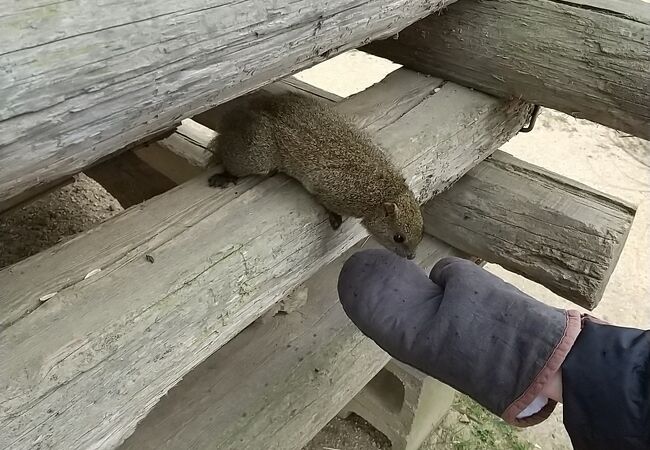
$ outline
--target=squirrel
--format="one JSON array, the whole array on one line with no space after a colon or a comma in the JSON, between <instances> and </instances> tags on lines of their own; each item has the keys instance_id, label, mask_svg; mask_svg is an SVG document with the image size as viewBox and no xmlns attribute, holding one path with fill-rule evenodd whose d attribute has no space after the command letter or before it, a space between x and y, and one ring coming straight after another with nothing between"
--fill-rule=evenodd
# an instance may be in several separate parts
<instances>
[{"instance_id":1,"label":"squirrel","mask_svg":"<svg viewBox=\"0 0 650 450\"><path fill-rule=\"evenodd\" d=\"M344 216L360 218L363 226L385 247L403 257L413 259L423 234L423 220L419 204L400 173L389 161L384 153L368 137L339 114L320 101L295 93L271 93L257 91L228 103L219 111L215 126L218 134L207 147L222 161L225 171L208 179L211 186L224 187L242 177L250 175L272 176L279 171L299 181L328 212L331 226L336 230L341 224Z\"/></svg>"}]
</instances>

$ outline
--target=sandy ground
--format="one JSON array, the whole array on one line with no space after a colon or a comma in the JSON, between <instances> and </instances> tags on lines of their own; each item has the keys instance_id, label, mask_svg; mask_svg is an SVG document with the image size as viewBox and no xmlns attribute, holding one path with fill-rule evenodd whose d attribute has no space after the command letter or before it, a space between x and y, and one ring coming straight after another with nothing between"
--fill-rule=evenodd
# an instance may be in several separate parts
<instances>
[{"instance_id":1,"label":"sandy ground","mask_svg":"<svg viewBox=\"0 0 650 450\"><path fill-rule=\"evenodd\" d=\"M502 149L519 157L640 206L624 251L596 314L612 322L623 325L647 327L650 323L650 143L629 137L603 127L549 110L544 110L533 133L518 135ZM0 268L49 247L59 241L86 229L118 213L122 207L102 187L82 174L74 183L52 193L29 205L0 216ZM357 52L350 52L300 74L299 78L346 97L369 86L397 67L392 63ZM386 439L362 421L334 419L312 442L306 449L370 450L391 448ZM561 423L561 408L545 423L525 431L524 435L540 449L560 449L571 448ZM490 264L489 269L533 296L550 304L570 308L576 307L536 284ZM441 448L429 443L426 449Z\"/></svg>"}]
</instances>

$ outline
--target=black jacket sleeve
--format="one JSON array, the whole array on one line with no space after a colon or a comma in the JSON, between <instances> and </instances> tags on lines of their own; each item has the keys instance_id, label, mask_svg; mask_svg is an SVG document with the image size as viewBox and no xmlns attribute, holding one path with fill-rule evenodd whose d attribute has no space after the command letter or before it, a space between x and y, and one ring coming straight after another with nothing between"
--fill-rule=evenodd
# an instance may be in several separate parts
<instances>
[{"instance_id":1,"label":"black jacket sleeve","mask_svg":"<svg viewBox=\"0 0 650 450\"><path fill-rule=\"evenodd\" d=\"M587 319L577 340L562 366L564 415L564 423L576 450L601 450L622 449L627 450L650 449L650 331L618 327L593 322Z\"/></svg>"}]
</instances>

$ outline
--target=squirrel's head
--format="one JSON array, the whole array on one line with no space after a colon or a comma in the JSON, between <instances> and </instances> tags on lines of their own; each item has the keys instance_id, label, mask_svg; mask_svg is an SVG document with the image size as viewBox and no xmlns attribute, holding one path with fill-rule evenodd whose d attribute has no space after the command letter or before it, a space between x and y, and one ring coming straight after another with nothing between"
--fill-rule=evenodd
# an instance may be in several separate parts
<instances>
[{"instance_id":1,"label":"squirrel's head","mask_svg":"<svg viewBox=\"0 0 650 450\"><path fill-rule=\"evenodd\" d=\"M388 249L403 257L414 259L416 248L422 239L423 231L423 220L420 208L411 191L407 192L395 198L378 205L373 214L363 219L362 223L379 243Z\"/></svg>"}]
</instances>

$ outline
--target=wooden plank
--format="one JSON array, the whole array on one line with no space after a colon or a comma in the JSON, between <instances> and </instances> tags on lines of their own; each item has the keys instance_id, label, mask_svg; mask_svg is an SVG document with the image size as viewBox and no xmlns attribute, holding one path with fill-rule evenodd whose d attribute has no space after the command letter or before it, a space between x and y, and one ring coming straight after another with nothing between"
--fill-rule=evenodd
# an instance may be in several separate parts
<instances>
[{"instance_id":1,"label":"wooden plank","mask_svg":"<svg viewBox=\"0 0 650 450\"><path fill-rule=\"evenodd\" d=\"M309 290L308 303L295 313L277 315L268 322L252 325L198 366L170 391L139 425L134 433L120 448L138 450L169 448L198 449L256 449L299 450L361 390L391 358L357 329L349 320L340 306L336 290L337 277L343 264L350 254L360 248L360 244L315 274L306 284ZM418 263L429 270L440 257L462 254L434 238L424 237ZM371 240L363 247L368 248L379 246Z\"/></svg>"},{"instance_id":2,"label":"wooden plank","mask_svg":"<svg viewBox=\"0 0 650 450\"><path fill-rule=\"evenodd\" d=\"M282 83L296 90L296 92L305 92L310 94L318 98L334 103L340 102L344 98L340 96L325 90L317 87L293 77L288 77L284 79L283 78Z\"/></svg>"},{"instance_id":3,"label":"wooden plank","mask_svg":"<svg viewBox=\"0 0 650 450\"><path fill-rule=\"evenodd\" d=\"M511 271L518 273L543 285L565 298L589 309L596 308L626 241L635 213L635 208L629 204L499 151L470 171L450 189L428 202L423 210L426 231L468 253L498 264Z\"/></svg>"},{"instance_id":4,"label":"wooden plank","mask_svg":"<svg viewBox=\"0 0 650 450\"><path fill-rule=\"evenodd\" d=\"M465 0L452 5L442 15L433 15L400 32L397 39L389 39L373 43L364 50L393 60L413 69L457 82L499 96L520 98L609 126L649 140L650 138L650 4L641 0L484 0Z\"/></svg>"},{"instance_id":5,"label":"wooden plank","mask_svg":"<svg viewBox=\"0 0 650 450\"><path fill-rule=\"evenodd\" d=\"M0 20L0 27L13 37L0 42L0 161L0 201L13 197L31 186L78 172L102 158L155 131L167 128L176 122L323 60L330 56L391 34L445 6L454 0L340 0L325 2L313 0L279 0L271 3L254 0L230 1L176 0L115 0L109 6L77 0L58 2L26 1L5 3Z\"/></svg>"},{"instance_id":6,"label":"wooden plank","mask_svg":"<svg viewBox=\"0 0 650 450\"><path fill-rule=\"evenodd\" d=\"M123 208L127 208L161 194L173 188L177 185L166 176L155 170L131 151L125 151L118 155L85 170L84 172L100 184L114 197L119 201Z\"/></svg>"},{"instance_id":7,"label":"wooden plank","mask_svg":"<svg viewBox=\"0 0 650 450\"><path fill-rule=\"evenodd\" d=\"M207 148L209 143L216 135L215 131L191 119L185 119L171 136L158 142L160 146L169 150L185 160L191 165L201 168L207 168L212 161L213 157L212 153Z\"/></svg>"},{"instance_id":8,"label":"wooden plank","mask_svg":"<svg viewBox=\"0 0 650 450\"><path fill-rule=\"evenodd\" d=\"M75 239L0 271L0 361L0 430L0 448L31 449L36 445L63 448L111 448L121 442L164 394L189 371L218 349L293 288L368 234L357 222L348 219L337 232L331 230L325 213L298 184L285 177L249 178L223 191L208 188L206 174L123 213ZM443 81L402 70L367 90L340 103L337 108L344 112L364 110L361 121L401 168L411 188L423 202L445 188L517 132L530 112L530 106L518 100L500 100L448 83L439 88Z\"/></svg>"},{"instance_id":9,"label":"wooden plank","mask_svg":"<svg viewBox=\"0 0 650 450\"><path fill-rule=\"evenodd\" d=\"M134 154L152 168L177 184L182 184L194 178L205 171L205 168L189 164L186 159L163 147L157 142L153 142L139 147L133 150Z\"/></svg>"}]
</instances>

